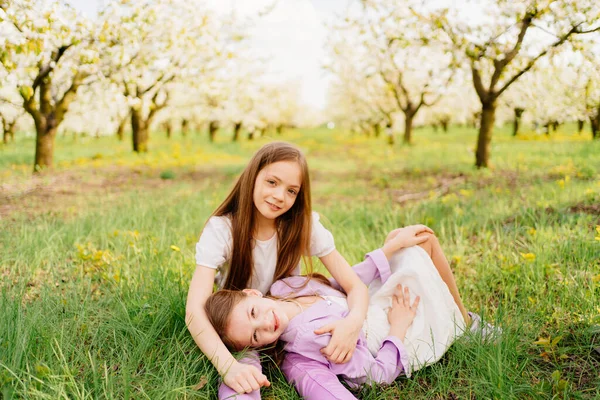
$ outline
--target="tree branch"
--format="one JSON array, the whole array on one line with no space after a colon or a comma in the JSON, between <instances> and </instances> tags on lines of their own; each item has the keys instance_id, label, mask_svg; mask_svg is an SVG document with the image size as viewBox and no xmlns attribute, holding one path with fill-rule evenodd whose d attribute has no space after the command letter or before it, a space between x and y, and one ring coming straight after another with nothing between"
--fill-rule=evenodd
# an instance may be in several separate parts
<instances>
[{"instance_id":1,"label":"tree branch","mask_svg":"<svg viewBox=\"0 0 600 400\"><path fill-rule=\"evenodd\" d=\"M399 97L398 91L396 85L393 83L388 79L383 71L379 71L382 78L392 93L393 96L397 104L397 105L400 109L404 109L405 108L402 103L401 99Z\"/></svg>"},{"instance_id":2,"label":"tree branch","mask_svg":"<svg viewBox=\"0 0 600 400\"><path fill-rule=\"evenodd\" d=\"M575 33L576 34L586 34L600 31L600 26L586 30L581 30L577 29Z\"/></svg>"},{"instance_id":3,"label":"tree branch","mask_svg":"<svg viewBox=\"0 0 600 400\"><path fill-rule=\"evenodd\" d=\"M518 36L515 44L512 49L507 52L503 54L504 56L502 60L493 59L494 67L494 72L491 78L490 82L489 91L493 92L501 76L503 71L508 64L515 58L519 51L522 43L527 32L533 21L534 15L528 12L521 22L521 29Z\"/></svg>"},{"instance_id":4,"label":"tree branch","mask_svg":"<svg viewBox=\"0 0 600 400\"><path fill-rule=\"evenodd\" d=\"M423 102L423 105L430 107L434 105L438 102L444 97L443 94L439 93L438 92L438 96L433 101L426 103L428 102ZM455 70L451 68L451 72L446 81L442 86L444 87L448 87L451 83L454 77Z\"/></svg>"},{"instance_id":5,"label":"tree branch","mask_svg":"<svg viewBox=\"0 0 600 400\"><path fill-rule=\"evenodd\" d=\"M0 97L0 103L9 105L19 109L23 108L23 105L21 104L15 103L11 101L4 98Z\"/></svg>"},{"instance_id":6,"label":"tree branch","mask_svg":"<svg viewBox=\"0 0 600 400\"><path fill-rule=\"evenodd\" d=\"M160 93L159 89L154 95L152 98L151 102L152 106L148 115L147 120L147 125L149 126L153 118L155 117L156 113L162 109L167 105L169 97L169 92L165 90L165 98L163 102L159 104L156 101Z\"/></svg>"},{"instance_id":7,"label":"tree branch","mask_svg":"<svg viewBox=\"0 0 600 400\"><path fill-rule=\"evenodd\" d=\"M500 96L505 90L521 76L532 68L537 61L548 53L552 49L558 47L568 40L573 34L576 34L581 23L574 26L566 33L555 42L537 55L537 56L530 60L528 64L524 68L518 72L511 78L507 81L501 89L496 92L496 97Z\"/></svg>"},{"instance_id":8,"label":"tree branch","mask_svg":"<svg viewBox=\"0 0 600 400\"><path fill-rule=\"evenodd\" d=\"M75 99L76 93L78 89L81 85L83 81L87 76L79 72L73 79L72 83L68 90L64 93L61 99L56 103L55 108L55 114L56 122L57 126L62 122L71 102Z\"/></svg>"},{"instance_id":9,"label":"tree branch","mask_svg":"<svg viewBox=\"0 0 600 400\"><path fill-rule=\"evenodd\" d=\"M35 105L35 97L32 95L31 97L27 98L24 93L23 94L20 90L20 94L23 99L23 108L24 108L26 112L30 114L34 120L35 124L37 125L41 124L42 120L42 115Z\"/></svg>"},{"instance_id":10,"label":"tree branch","mask_svg":"<svg viewBox=\"0 0 600 400\"><path fill-rule=\"evenodd\" d=\"M47 65L41 68L40 69L38 74L34 80L32 87L34 92L43 80L51 73L55 66L64 54L73 44L68 45L64 45L52 53L51 58L51 62ZM54 62L54 65L51 64Z\"/></svg>"},{"instance_id":11,"label":"tree branch","mask_svg":"<svg viewBox=\"0 0 600 400\"><path fill-rule=\"evenodd\" d=\"M477 94L480 99L481 102L485 101L484 100L487 96L487 92L483 85L482 79L480 74L479 71L474 64L474 60L471 63L472 76L475 89Z\"/></svg>"}]
</instances>

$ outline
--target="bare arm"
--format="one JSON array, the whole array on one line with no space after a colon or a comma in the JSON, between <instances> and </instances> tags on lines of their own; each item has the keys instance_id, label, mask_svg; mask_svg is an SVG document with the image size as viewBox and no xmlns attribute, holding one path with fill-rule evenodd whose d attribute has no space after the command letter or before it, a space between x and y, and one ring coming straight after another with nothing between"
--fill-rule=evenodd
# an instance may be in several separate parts
<instances>
[{"instance_id":1,"label":"bare arm","mask_svg":"<svg viewBox=\"0 0 600 400\"><path fill-rule=\"evenodd\" d=\"M365 320L369 302L368 289L341 254L336 249L329 254L320 259L331 274L347 294L347 299L350 312L344 320L325 325L314 333L321 334L328 332L332 332L332 339L327 347L323 349L323 353L333 362L338 363L343 363L349 361L354 351L360 331Z\"/></svg>"},{"instance_id":2,"label":"bare arm","mask_svg":"<svg viewBox=\"0 0 600 400\"><path fill-rule=\"evenodd\" d=\"M366 286L360 279L346 260L336 249L329 254L321 258L321 260L332 276L336 280L346 293L349 307L351 313L345 318L352 318L360 321L361 327L365 319L367 312L369 299L368 290Z\"/></svg>"},{"instance_id":3,"label":"bare arm","mask_svg":"<svg viewBox=\"0 0 600 400\"><path fill-rule=\"evenodd\" d=\"M239 393L249 392L260 389L260 386L269 385L268 380L256 367L239 363L228 350L210 323L204 310L205 302L212 292L215 273L214 269L202 266L197 266L191 281L186 304L186 321L188 329L197 345L213 364L227 385Z\"/></svg>"}]
</instances>

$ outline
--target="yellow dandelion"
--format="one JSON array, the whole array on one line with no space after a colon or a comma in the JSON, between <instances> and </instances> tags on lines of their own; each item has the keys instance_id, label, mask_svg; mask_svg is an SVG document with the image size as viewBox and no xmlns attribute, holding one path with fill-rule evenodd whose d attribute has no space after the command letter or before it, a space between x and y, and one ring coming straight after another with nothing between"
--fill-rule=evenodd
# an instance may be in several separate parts
<instances>
[{"instance_id":1,"label":"yellow dandelion","mask_svg":"<svg viewBox=\"0 0 600 400\"><path fill-rule=\"evenodd\" d=\"M531 228L528 230L528 234L532 236L535 236L537 232L535 228Z\"/></svg>"},{"instance_id":2,"label":"yellow dandelion","mask_svg":"<svg viewBox=\"0 0 600 400\"><path fill-rule=\"evenodd\" d=\"M175 245L171 245L170 247L173 251L178 252L180 252L180 248L179 247Z\"/></svg>"},{"instance_id":3,"label":"yellow dandelion","mask_svg":"<svg viewBox=\"0 0 600 400\"><path fill-rule=\"evenodd\" d=\"M528 261L534 261L536 259L536 255L533 253L520 253L523 258Z\"/></svg>"}]
</instances>

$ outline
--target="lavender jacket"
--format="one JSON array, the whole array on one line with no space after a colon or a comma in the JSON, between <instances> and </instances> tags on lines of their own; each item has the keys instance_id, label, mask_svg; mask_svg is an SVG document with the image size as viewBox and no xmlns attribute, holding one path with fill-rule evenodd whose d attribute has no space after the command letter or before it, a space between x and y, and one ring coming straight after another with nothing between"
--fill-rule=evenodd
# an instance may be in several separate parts
<instances>
[{"instance_id":1,"label":"lavender jacket","mask_svg":"<svg viewBox=\"0 0 600 400\"><path fill-rule=\"evenodd\" d=\"M361 331L355 351L350 361L344 364L336 364L329 361L319 351L328 344L332 334L315 335L315 330L329 323L345 318L349 311L335 303L321 300L291 320L288 326L279 339L285 342L286 356L281 368L289 382L294 384L300 395L306 399L355 399L351 392L344 387L339 379L344 379L352 388L367 383L392 383L403 370L407 360L407 353L402 343L397 337L389 336L385 338L375 358L368 350L366 340ZM271 286L270 293L276 297L316 295L346 297L342 292L314 280L309 281L307 285L300 289L293 289L302 285L307 278L300 276L293 276L276 282ZM383 252L379 249L368 254L363 262L354 266L354 270L363 282L367 285L378 278L385 282L391 274L388 261ZM260 391L255 391L249 394L237 395L232 389L222 384L219 390L219 399L260 399ZM242 361L260 367L258 357L252 356ZM336 282L332 280L333 286L339 288Z\"/></svg>"}]
</instances>

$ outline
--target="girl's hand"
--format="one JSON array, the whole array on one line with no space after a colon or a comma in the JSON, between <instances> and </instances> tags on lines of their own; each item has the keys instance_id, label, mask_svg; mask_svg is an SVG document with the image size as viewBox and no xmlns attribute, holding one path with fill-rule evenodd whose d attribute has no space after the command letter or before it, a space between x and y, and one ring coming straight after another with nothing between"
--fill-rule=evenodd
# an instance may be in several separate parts
<instances>
[{"instance_id":1,"label":"girl's hand","mask_svg":"<svg viewBox=\"0 0 600 400\"><path fill-rule=\"evenodd\" d=\"M270 386L270 383L265 375L262 374L256 367L235 361L233 365L227 370L226 374L222 377L224 383L239 394L246 393L251 393L252 391L259 390L261 386Z\"/></svg>"},{"instance_id":2,"label":"girl's hand","mask_svg":"<svg viewBox=\"0 0 600 400\"><path fill-rule=\"evenodd\" d=\"M385 243L382 249L387 257L389 258L397 251L403 248L410 247L425 242L428 238L428 234L434 234L433 230L424 225L412 225L402 228L396 229L389 233L385 241Z\"/></svg>"},{"instance_id":3,"label":"girl's hand","mask_svg":"<svg viewBox=\"0 0 600 400\"><path fill-rule=\"evenodd\" d=\"M340 364L348 362L351 358L356 347L362 325L362 321L357 322L349 317L336 321L326 325L314 331L315 334L319 335L330 332L332 337L328 345L321 349L321 353L330 361L334 363Z\"/></svg>"},{"instance_id":4,"label":"girl's hand","mask_svg":"<svg viewBox=\"0 0 600 400\"><path fill-rule=\"evenodd\" d=\"M404 340L407 330L413 323L420 300L418 295L411 306L410 301L410 296L408 287L402 288L402 285L398 284L392 299L392 306L388 312L388 319L391 326L390 335L397 336L400 340Z\"/></svg>"}]
</instances>

